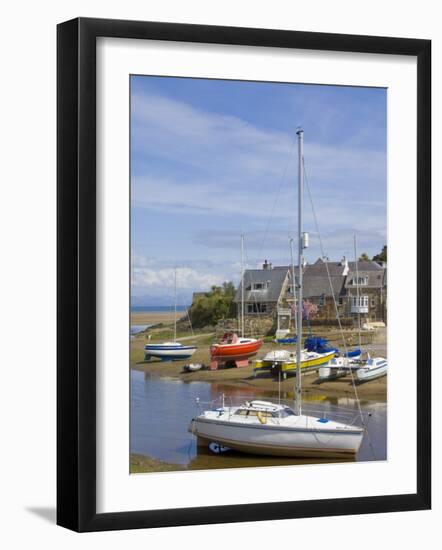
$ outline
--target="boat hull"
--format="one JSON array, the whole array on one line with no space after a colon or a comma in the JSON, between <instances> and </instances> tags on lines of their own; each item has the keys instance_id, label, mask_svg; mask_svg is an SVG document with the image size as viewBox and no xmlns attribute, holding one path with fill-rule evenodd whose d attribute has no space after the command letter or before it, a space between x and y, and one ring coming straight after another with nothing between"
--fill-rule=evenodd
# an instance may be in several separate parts
<instances>
[{"instance_id":1,"label":"boat hull","mask_svg":"<svg viewBox=\"0 0 442 550\"><path fill-rule=\"evenodd\" d=\"M190 358L195 352L197 348L193 346L171 346L153 345L147 344L144 349L145 356L145 360L152 358L157 358L163 361L173 361L184 360Z\"/></svg>"},{"instance_id":2,"label":"boat hull","mask_svg":"<svg viewBox=\"0 0 442 550\"><path fill-rule=\"evenodd\" d=\"M199 444L214 443L242 452L261 455L296 457L349 458L354 457L358 451L363 437L363 431L359 429L333 432L317 430L290 429L256 425L252 426L236 425L230 422L211 421L197 417L192 421L189 431L198 437Z\"/></svg>"},{"instance_id":3,"label":"boat hull","mask_svg":"<svg viewBox=\"0 0 442 550\"><path fill-rule=\"evenodd\" d=\"M356 378L359 382L363 382L380 378L387 375L387 362L385 361L384 363L374 368L361 368L356 371Z\"/></svg>"},{"instance_id":4,"label":"boat hull","mask_svg":"<svg viewBox=\"0 0 442 550\"><path fill-rule=\"evenodd\" d=\"M256 341L244 344L230 344L226 345L222 344L213 344L210 349L211 359L214 360L224 360L229 361L242 360L254 356L262 345L262 340L256 340Z\"/></svg>"},{"instance_id":5,"label":"boat hull","mask_svg":"<svg viewBox=\"0 0 442 550\"><path fill-rule=\"evenodd\" d=\"M274 361L268 360L268 361L264 360L257 360L254 369L258 372L261 370L275 370L281 372L287 372L296 370L296 360L280 361ZM322 366L327 364L335 355L334 351L330 352L314 358L301 361L301 370L315 370Z\"/></svg>"},{"instance_id":6,"label":"boat hull","mask_svg":"<svg viewBox=\"0 0 442 550\"><path fill-rule=\"evenodd\" d=\"M341 368L332 368L326 365L319 368L318 375L319 380L323 381L324 380L331 380L346 376L349 372L349 369Z\"/></svg>"}]
</instances>

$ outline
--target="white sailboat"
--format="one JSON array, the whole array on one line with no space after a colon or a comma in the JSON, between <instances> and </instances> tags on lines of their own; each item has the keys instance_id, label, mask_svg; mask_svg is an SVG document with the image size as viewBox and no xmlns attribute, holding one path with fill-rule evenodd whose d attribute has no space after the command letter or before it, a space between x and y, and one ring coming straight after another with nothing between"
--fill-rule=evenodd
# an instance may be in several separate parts
<instances>
[{"instance_id":1,"label":"white sailboat","mask_svg":"<svg viewBox=\"0 0 442 550\"><path fill-rule=\"evenodd\" d=\"M145 360L148 360L152 358L157 358L163 361L175 361L188 359L194 354L197 349L197 346L185 345L176 341L177 327L177 271L175 268L174 287L174 337L173 341L158 343L147 343L144 348Z\"/></svg>"},{"instance_id":2,"label":"white sailboat","mask_svg":"<svg viewBox=\"0 0 442 550\"><path fill-rule=\"evenodd\" d=\"M214 410L206 410L191 420L189 431L197 437L200 443L209 445L212 443L240 451L264 455L318 457L333 457L354 456L358 451L363 438L364 429L355 425L336 422L327 418L302 414L301 393L301 363L302 307L297 307L297 347L295 393L295 409L277 403L256 400L248 401L239 406L222 406ZM298 303L302 304L302 277L303 251L308 242L308 236L303 232L302 221L303 191L304 182L303 175L303 130L298 130L298 263L299 269L298 292Z\"/></svg>"}]
</instances>

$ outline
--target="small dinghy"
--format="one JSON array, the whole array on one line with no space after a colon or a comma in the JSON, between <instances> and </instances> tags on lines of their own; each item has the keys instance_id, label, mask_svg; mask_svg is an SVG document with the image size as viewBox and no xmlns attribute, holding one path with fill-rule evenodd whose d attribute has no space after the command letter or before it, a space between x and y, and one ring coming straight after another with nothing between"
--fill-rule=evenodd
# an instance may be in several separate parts
<instances>
[{"instance_id":1,"label":"small dinghy","mask_svg":"<svg viewBox=\"0 0 442 550\"><path fill-rule=\"evenodd\" d=\"M202 369L203 365L199 363L191 363L186 365L182 368L187 372L194 372Z\"/></svg>"}]
</instances>

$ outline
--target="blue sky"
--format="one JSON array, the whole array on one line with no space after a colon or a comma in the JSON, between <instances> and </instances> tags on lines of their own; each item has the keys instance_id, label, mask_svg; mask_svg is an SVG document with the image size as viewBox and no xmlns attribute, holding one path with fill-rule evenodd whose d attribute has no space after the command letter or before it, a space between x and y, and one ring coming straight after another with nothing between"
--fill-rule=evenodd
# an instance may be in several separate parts
<instances>
[{"instance_id":1,"label":"blue sky","mask_svg":"<svg viewBox=\"0 0 442 550\"><path fill-rule=\"evenodd\" d=\"M297 163L296 128L303 126L306 170L326 254L333 260L345 255L353 260L353 234L357 235L359 253L367 252L370 256L380 251L386 240L386 89L137 76L131 76L131 214L132 298L134 304L168 305L171 301L174 269L178 269L179 296L182 303L190 303L192 291L205 290L226 280L238 282L240 269L240 234L245 233L247 267L257 267L265 258L277 265L290 263L289 236L297 233ZM314 262L321 254L309 201L305 205L305 230L311 232L310 247L306 253L307 261Z\"/></svg>"}]
</instances>

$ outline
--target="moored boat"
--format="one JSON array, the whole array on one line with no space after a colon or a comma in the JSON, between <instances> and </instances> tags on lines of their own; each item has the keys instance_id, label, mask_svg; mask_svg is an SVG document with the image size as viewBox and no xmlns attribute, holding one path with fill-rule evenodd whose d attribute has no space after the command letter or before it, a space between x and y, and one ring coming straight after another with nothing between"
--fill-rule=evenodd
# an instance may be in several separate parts
<instances>
[{"instance_id":1,"label":"moored boat","mask_svg":"<svg viewBox=\"0 0 442 550\"><path fill-rule=\"evenodd\" d=\"M201 370L203 367L204 366L200 363L190 363L186 365L182 368L187 372L193 372Z\"/></svg>"},{"instance_id":2,"label":"moored boat","mask_svg":"<svg viewBox=\"0 0 442 550\"><path fill-rule=\"evenodd\" d=\"M318 371L318 377L320 381L336 379L348 375L351 369L356 369L360 367L361 363L360 356L361 358L361 351L359 348L347 352L340 356L332 358L326 365L320 367Z\"/></svg>"},{"instance_id":3,"label":"moored boat","mask_svg":"<svg viewBox=\"0 0 442 550\"><path fill-rule=\"evenodd\" d=\"M265 401L254 400L235 407L223 407L207 411L191 420L189 431L199 438L199 443L209 445L214 442L220 446L243 452L264 455L299 457L342 458L354 456L359 449L364 431L361 427L339 423L324 417L313 417L302 414L298 415L288 406Z\"/></svg>"},{"instance_id":4,"label":"moored boat","mask_svg":"<svg viewBox=\"0 0 442 550\"><path fill-rule=\"evenodd\" d=\"M373 358L369 358L365 365L356 370L356 377L359 382L362 382L379 378L387 374L388 363L386 358L381 357L377 357Z\"/></svg>"},{"instance_id":5,"label":"moored boat","mask_svg":"<svg viewBox=\"0 0 442 550\"><path fill-rule=\"evenodd\" d=\"M246 359L255 355L263 343L261 339L240 337L235 333L225 333L220 342L213 344L210 348L211 360L218 360L220 359L233 361Z\"/></svg>"},{"instance_id":6,"label":"moored boat","mask_svg":"<svg viewBox=\"0 0 442 550\"><path fill-rule=\"evenodd\" d=\"M285 350L273 350L268 353L261 359L255 361L254 369L255 373L266 371L283 372L296 371L297 365L297 356L296 352ZM324 353L311 352L305 349L301 353L301 362L300 367L302 371L315 370L329 362L335 355L335 350Z\"/></svg>"},{"instance_id":7,"label":"moored boat","mask_svg":"<svg viewBox=\"0 0 442 550\"><path fill-rule=\"evenodd\" d=\"M171 361L184 360L190 358L195 352L197 348L194 346L184 345L179 342L163 342L165 343L151 344L146 344L144 348L145 360L148 360L153 357L161 359L163 361Z\"/></svg>"},{"instance_id":8,"label":"moored boat","mask_svg":"<svg viewBox=\"0 0 442 550\"><path fill-rule=\"evenodd\" d=\"M144 346L144 352L145 360L148 360L152 358L157 358L164 362L169 361L175 361L188 359L194 354L197 349L197 346L185 345L177 341L177 271L175 268L174 287L174 340L160 343L149 343Z\"/></svg>"}]
</instances>

